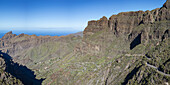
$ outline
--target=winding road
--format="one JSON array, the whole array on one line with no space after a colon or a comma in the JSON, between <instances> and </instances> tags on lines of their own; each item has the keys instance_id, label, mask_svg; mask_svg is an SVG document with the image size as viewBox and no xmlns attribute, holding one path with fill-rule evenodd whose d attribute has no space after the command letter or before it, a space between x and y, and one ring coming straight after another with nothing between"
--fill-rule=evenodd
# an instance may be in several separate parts
<instances>
[{"instance_id":1,"label":"winding road","mask_svg":"<svg viewBox=\"0 0 170 85\"><path fill-rule=\"evenodd\" d=\"M146 65L149 67L156 69L157 72L165 76L166 76L170 77L170 74L167 74L163 72L158 70L158 67L152 66L154 65L148 64L146 61Z\"/></svg>"},{"instance_id":2,"label":"winding road","mask_svg":"<svg viewBox=\"0 0 170 85\"><path fill-rule=\"evenodd\" d=\"M170 74L167 74L161 71L159 71L158 67L157 67L146 62L146 65L149 67L156 69L156 70L158 73L163 75L166 76L170 77ZM152 59L143 54L125 54L125 56L144 56L149 60L150 60Z\"/></svg>"}]
</instances>

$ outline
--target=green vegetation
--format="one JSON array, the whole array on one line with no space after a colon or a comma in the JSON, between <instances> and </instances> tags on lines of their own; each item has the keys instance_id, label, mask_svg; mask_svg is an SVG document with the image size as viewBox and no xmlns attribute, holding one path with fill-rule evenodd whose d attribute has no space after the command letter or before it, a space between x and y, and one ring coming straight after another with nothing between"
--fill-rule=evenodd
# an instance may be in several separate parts
<instances>
[{"instance_id":1,"label":"green vegetation","mask_svg":"<svg viewBox=\"0 0 170 85\"><path fill-rule=\"evenodd\" d=\"M1 62L0 68L1 66L0 71L0 84L3 85L23 85L21 81L15 77L13 76L9 73L5 71L6 66L5 62L1 57L0 60L0 64Z\"/></svg>"},{"instance_id":2,"label":"green vegetation","mask_svg":"<svg viewBox=\"0 0 170 85\"><path fill-rule=\"evenodd\" d=\"M28 35L24 36L20 36L15 37L10 40L7 40L4 47L9 54L14 56L14 60L19 63L25 65L29 68L35 72L37 79L45 78L42 84L45 85L161 85L170 83L170 76L169 78L170 70L170 44L169 31L170 23L168 14L170 9L160 8L158 15L156 10L142 12L137 12L121 13L116 16L111 17L109 20L105 19L96 21L96 23L93 27L92 25L88 26L84 32L84 37L77 36L71 35L60 37L43 37L38 37L32 36L32 38ZM4 69L0 70L1 74L0 76L4 75L11 75L7 73L4 73ZM12 77L11 81L16 83L20 81ZM135 43L135 39L138 39L133 48L131 48L133 40ZM7 84L5 80L0 80L2 83ZM0 43L4 45L3 39ZM112 26L112 28L109 27Z\"/></svg>"}]
</instances>

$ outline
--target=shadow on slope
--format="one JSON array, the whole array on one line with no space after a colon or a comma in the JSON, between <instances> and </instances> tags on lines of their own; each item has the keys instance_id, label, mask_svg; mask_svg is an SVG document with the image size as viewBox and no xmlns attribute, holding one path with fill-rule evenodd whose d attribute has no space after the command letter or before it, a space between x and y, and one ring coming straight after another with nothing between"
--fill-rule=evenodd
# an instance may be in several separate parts
<instances>
[{"instance_id":1,"label":"shadow on slope","mask_svg":"<svg viewBox=\"0 0 170 85\"><path fill-rule=\"evenodd\" d=\"M137 67L135 67L126 77L124 81L121 85L126 85L130 79L134 78L133 77L139 69L141 66Z\"/></svg>"},{"instance_id":2,"label":"shadow on slope","mask_svg":"<svg viewBox=\"0 0 170 85\"><path fill-rule=\"evenodd\" d=\"M33 74L35 73L34 72L26 67L27 66L20 65L17 63L13 62L11 56L7 55L9 54L3 53L0 51L0 55L4 55L2 56L0 56L1 57L5 60L5 62L6 66L5 71L16 77L17 79L21 80L24 85L41 85L42 81L46 79L41 79L39 80L35 78L37 76Z\"/></svg>"},{"instance_id":3,"label":"shadow on slope","mask_svg":"<svg viewBox=\"0 0 170 85\"><path fill-rule=\"evenodd\" d=\"M131 42L130 47L131 50L137 46L137 45L141 44L141 33Z\"/></svg>"}]
</instances>

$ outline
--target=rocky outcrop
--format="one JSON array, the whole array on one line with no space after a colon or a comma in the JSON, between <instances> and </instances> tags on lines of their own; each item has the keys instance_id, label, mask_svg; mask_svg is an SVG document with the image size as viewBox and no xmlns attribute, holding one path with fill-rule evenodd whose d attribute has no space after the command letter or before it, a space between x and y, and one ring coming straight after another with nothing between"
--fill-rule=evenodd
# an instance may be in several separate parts
<instances>
[{"instance_id":1,"label":"rocky outcrop","mask_svg":"<svg viewBox=\"0 0 170 85\"><path fill-rule=\"evenodd\" d=\"M111 29L109 30L115 32L115 34L128 34L132 32L134 28L142 24L151 24L157 21L159 21L170 20L169 1L169 0L164 4L164 5L162 8L158 8L151 11L148 11L148 10L144 12L145 11L128 12L123 12L116 15L112 15L109 19L108 21L106 17L101 18L100 20L94 21L95 20L91 21L88 22L88 26L85 28L84 33L84 37L89 36L87 35L91 35L95 33L104 29Z\"/></svg>"},{"instance_id":2,"label":"rocky outcrop","mask_svg":"<svg viewBox=\"0 0 170 85\"><path fill-rule=\"evenodd\" d=\"M27 65L36 61L37 64L37 61L33 58L38 57L40 58L46 56L47 59L58 56L59 57L63 56L73 51L69 51L74 48L73 47L78 41L75 40L77 39L81 39L83 34L82 32L78 33L65 36L44 36L28 35L23 33L16 36L12 38L8 39L0 39L0 50L2 50L2 52L6 53L13 57L13 60L16 62L18 62L23 65ZM11 35L15 35L11 32L10 33ZM67 44L71 45L68 48ZM63 53L63 49L67 49L64 51ZM32 69L32 66L28 67L30 68L31 67ZM5 36L8 34L9 34L8 32ZM39 60L41 59L36 58ZM45 57L44 60L46 60ZM69 44L72 43L74 44ZM62 53L59 52L61 52L62 50ZM42 59L43 61L43 58Z\"/></svg>"},{"instance_id":3,"label":"rocky outcrop","mask_svg":"<svg viewBox=\"0 0 170 85\"><path fill-rule=\"evenodd\" d=\"M11 30L10 32L6 33L2 38L2 40L9 39L10 39L16 36L16 34L13 34Z\"/></svg>"},{"instance_id":4,"label":"rocky outcrop","mask_svg":"<svg viewBox=\"0 0 170 85\"><path fill-rule=\"evenodd\" d=\"M24 49L27 49L38 45L46 42L58 40L57 39L60 37L56 36L44 36L28 35L23 33L17 36L17 35L12 33L12 31L11 31L7 33L0 39L0 50L2 50L4 52L11 54L12 56L16 55L14 54L20 52Z\"/></svg>"},{"instance_id":5,"label":"rocky outcrop","mask_svg":"<svg viewBox=\"0 0 170 85\"><path fill-rule=\"evenodd\" d=\"M44 85L68 85L66 84L72 85L89 84L87 85L102 84L108 85L131 84L140 84L144 85L148 84L161 85L165 82L167 83L170 78L160 74L144 65L146 62L150 62L156 67L160 68L161 72L168 74L169 70L169 50L170 24L168 0L162 8L158 8L151 11L124 12L111 16L108 20L105 16L99 20L95 21L89 21L87 26L83 33L84 34L83 39L77 36L82 36L82 33L74 34L68 37L59 37L41 36L21 34L17 36L13 36L12 38L6 36L13 35L12 32L7 33L5 38L0 40L1 49L7 53L3 53L10 56L14 55L13 60L20 63L20 64L12 62L12 59L8 61L8 69L10 69L9 73L20 79L25 85L27 83L31 85L36 80L39 84L43 81L37 79L46 78L43 82ZM0 63L0 65L4 66L4 63ZM149 56L147 59L145 55ZM35 79L34 71L36 75ZM153 51L150 49L154 49ZM163 44L161 43L166 42ZM151 52L147 51L150 50ZM148 82L151 81L152 83Z\"/></svg>"},{"instance_id":6,"label":"rocky outcrop","mask_svg":"<svg viewBox=\"0 0 170 85\"><path fill-rule=\"evenodd\" d=\"M108 27L108 20L104 15L100 20L94 21L96 20L90 21L89 20L88 25L85 29L83 33L84 35L82 36L87 37L88 37L88 36L93 34L98 31L100 31L104 29L107 29Z\"/></svg>"},{"instance_id":7,"label":"rocky outcrop","mask_svg":"<svg viewBox=\"0 0 170 85\"><path fill-rule=\"evenodd\" d=\"M163 6L164 7L166 8L170 8L170 0L167 0Z\"/></svg>"},{"instance_id":8,"label":"rocky outcrop","mask_svg":"<svg viewBox=\"0 0 170 85\"><path fill-rule=\"evenodd\" d=\"M14 63L12 59L8 54L4 53L3 54L0 50L0 61L2 66L1 67L2 70L11 75L15 78L17 79L14 81L14 85L16 83L17 85L17 83L21 84L23 83L25 85L41 85L41 84L44 79L41 79L39 80L35 78L37 76L33 74L35 73L34 72L26 67L26 66L21 65L17 63ZM10 84L12 82L7 82L6 84ZM6 80L8 81L8 79L4 79Z\"/></svg>"},{"instance_id":9,"label":"rocky outcrop","mask_svg":"<svg viewBox=\"0 0 170 85\"><path fill-rule=\"evenodd\" d=\"M170 1L168 0L167 0L165 4L160 8L155 9L150 11L149 10L145 11L126 12L122 12L116 15L112 15L108 20L106 17L101 18L100 20L94 21L89 21L88 24L83 33L84 34L83 37L84 42L89 42L89 37L101 31L107 32L105 34L109 35L108 34L108 32L112 32L112 36L113 35L119 38L122 36L127 36L124 38L126 41L133 42L136 37L140 35L142 35L141 36L140 40L142 44L146 44L150 41L157 41L158 44L162 39L162 38L166 39L169 32L166 30L169 30L170 28L170 9L169 5ZM104 35L100 38L103 38L104 40L102 41L105 41L107 37L104 39ZM166 35L163 34L166 32ZM100 41L99 41L97 42L102 42ZM91 41L93 41L92 39Z\"/></svg>"},{"instance_id":10,"label":"rocky outcrop","mask_svg":"<svg viewBox=\"0 0 170 85\"><path fill-rule=\"evenodd\" d=\"M1 53L0 58L0 84L3 85L24 85L21 81L14 76L9 73L5 71L7 66L4 59L1 57L3 56Z\"/></svg>"}]
</instances>

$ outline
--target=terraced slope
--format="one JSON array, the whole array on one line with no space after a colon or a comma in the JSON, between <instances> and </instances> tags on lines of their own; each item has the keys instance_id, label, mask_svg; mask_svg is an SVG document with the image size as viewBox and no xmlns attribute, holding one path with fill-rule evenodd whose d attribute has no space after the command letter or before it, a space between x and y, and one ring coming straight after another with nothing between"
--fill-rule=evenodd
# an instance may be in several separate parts
<instances>
[{"instance_id":1,"label":"terraced slope","mask_svg":"<svg viewBox=\"0 0 170 85\"><path fill-rule=\"evenodd\" d=\"M111 16L108 20L106 17L102 17L100 20L94 21L89 21L87 26L83 32L83 37L77 35L71 35L59 37L42 36L28 35L22 34L17 36L11 32L7 33L0 41L0 44L2 51L8 53L14 60L14 61L26 66L30 69L34 71L36 75L36 79L44 78L45 80L41 83L44 85L102 85L139 85L137 84L158 85L169 84L170 82L169 71L170 67L169 62L170 57L169 55L170 49L169 45L170 39L170 1L167 0L164 5L160 8L155 9L151 11L124 12Z\"/></svg>"}]
</instances>

